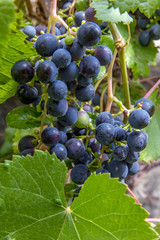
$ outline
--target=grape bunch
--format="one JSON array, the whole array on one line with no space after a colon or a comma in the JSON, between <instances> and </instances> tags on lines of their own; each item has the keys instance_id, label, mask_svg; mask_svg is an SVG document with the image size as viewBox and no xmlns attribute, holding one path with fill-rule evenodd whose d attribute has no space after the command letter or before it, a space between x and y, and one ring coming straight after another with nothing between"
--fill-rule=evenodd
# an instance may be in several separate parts
<instances>
[{"instance_id":1,"label":"grape bunch","mask_svg":"<svg viewBox=\"0 0 160 240\"><path fill-rule=\"evenodd\" d=\"M127 112L128 121L125 125L119 115L121 113L113 114L106 112L97 113L99 108L92 105L92 101L95 96L95 91L93 81L98 75L100 71L100 67L109 65L112 59L112 51L108 46L102 45L98 45L102 35L107 31L107 23L98 23L95 17L95 12L93 8L89 7L85 12L81 11L75 13L76 37L71 35L60 22L56 22L55 35L47 31L44 27L39 25L35 28L29 25L21 30L26 34L29 41L36 39L34 46L39 56L35 58L34 62L23 60L16 62L13 66L11 72L12 77L19 85L17 91L17 95L20 101L24 104L30 104L40 112L42 113L42 118L46 118L51 122L46 126L41 126L35 136L28 135L20 139L18 147L20 154L24 156L28 154L32 156L37 148L43 144L50 154L55 154L60 161L70 162L71 170L71 180L76 184L81 185L94 172L97 174L110 173L110 177L116 177L123 182L128 175L130 176L136 174L139 169L138 160L140 156L140 152L146 147L148 138L147 133L143 130L150 122L151 117L154 112L154 104L148 99L142 98L137 101L132 109ZM35 84L40 84L44 89L43 94L39 94ZM71 2L64 4L63 9L67 9Z\"/></svg>"}]
</instances>

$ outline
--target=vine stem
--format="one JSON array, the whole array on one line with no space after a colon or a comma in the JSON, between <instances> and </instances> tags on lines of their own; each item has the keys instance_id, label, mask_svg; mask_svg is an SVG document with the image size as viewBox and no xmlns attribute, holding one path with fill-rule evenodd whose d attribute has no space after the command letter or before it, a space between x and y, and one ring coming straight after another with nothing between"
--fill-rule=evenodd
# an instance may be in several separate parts
<instances>
[{"instance_id":1,"label":"vine stem","mask_svg":"<svg viewBox=\"0 0 160 240\"><path fill-rule=\"evenodd\" d=\"M148 218L146 219L145 220L145 221L150 222L159 222L160 224L160 218Z\"/></svg>"},{"instance_id":2,"label":"vine stem","mask_svg":"<svg viewBox=\"0 0 160 240\"><path fill-rule=\"evenodd\" d=\"M127 190L130 194L135 200L137 204L141 204L134 194L128 186L127 185Z\"/></svg>"},{"instance_id":3,"label":"vine stem","mask_svg":"<svg viewBox=\"0 0 160 240\"><path fill-rule=\"evenodd\" d=\"M114 50L114 51L112 60L110 64L107 72L108 76L107 80L108 84L108 98L105 110L106 111L110 112L111 107L113 99L113 95L112 82L112 73L113 67L117 53L117 49Z\"/></svg>"},{"instance_id":4,"label":"vine stem","mask_svg":"<svg viewBox=\"0 0 160 240\"><path fill-rule=\"evenodd\" d=\"M149 97L152 93L158 86L160 83L160 78L155 84L146 94L143 98L149 98Z\"/></svg>"}]
</instances>

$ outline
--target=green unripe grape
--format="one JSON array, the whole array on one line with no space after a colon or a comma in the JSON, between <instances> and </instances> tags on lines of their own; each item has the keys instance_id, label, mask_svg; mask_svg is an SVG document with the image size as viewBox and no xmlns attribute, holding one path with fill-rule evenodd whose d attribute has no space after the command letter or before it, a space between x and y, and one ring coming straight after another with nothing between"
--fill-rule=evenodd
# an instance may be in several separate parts
<instances>
[{"instance_id":1,"label":"green unripe grape","mask_svg":"<svg viewBox=\"0 0 160 240\"><path fill-rule=\"evenodd\" d=\"M73 38L75 37L71 36L66 36L65 40L64 40L67 45L71 45L73 42Z\"/></svg>"},{"instance_id":2,"label":"green unripe grape","mask_svg":"<svg viewBox=\"0 0 160 240\"><path fill-rule=\"evenodd\" d=\"M77 28L76 27L72 27L71 30L75 32L77 31Z\"/></svg>"},{"instance_id":3,"label":"green unripe grape","mask_svg":"<svg viewBox=\"0 0 160 240\"><path fill-rule=\"evenodd\" d=\"M85 128L89 123L90 119L88 114L86 113L88 112L83 111L79 111L78 114L78 119L76 123L75 124L76 127L81 128Z\"/></svg>"},{"instance_id":4,"label":"green unripe grape","mask_svg":"<svg viewBox=\"0 0 160 240\"><path fill-rule=\"evenodd\" d=\"M73 17L69 16L71 17L68 17L67 21L69 22L67 23L72 23L73 21Z\"/></svg>"}]
</instances>

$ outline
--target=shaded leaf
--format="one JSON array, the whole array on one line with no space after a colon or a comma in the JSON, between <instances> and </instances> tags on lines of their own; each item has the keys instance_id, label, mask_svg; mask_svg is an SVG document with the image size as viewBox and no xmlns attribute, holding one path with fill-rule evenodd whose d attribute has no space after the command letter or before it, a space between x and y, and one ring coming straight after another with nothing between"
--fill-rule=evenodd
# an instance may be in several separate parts
<instances>
[{"instance_id":1,"label":"shaded leaf","mask_svg":"<svg viewBox=\"0 0 160 240\"><path fill-rule=\"evenodd\" d=\"M89 6L89 0L76 0L76 10L79 11L87 9Z\"/></svg>"}]
</instances>

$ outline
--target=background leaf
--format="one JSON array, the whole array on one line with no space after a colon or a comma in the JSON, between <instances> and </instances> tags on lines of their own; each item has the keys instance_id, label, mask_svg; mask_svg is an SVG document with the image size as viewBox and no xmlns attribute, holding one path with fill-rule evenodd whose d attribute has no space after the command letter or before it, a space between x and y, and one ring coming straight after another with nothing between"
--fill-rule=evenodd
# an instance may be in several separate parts
<instances>
[{"instance_id":1,"label":"background leaf","mask_svg":"<svg viewBox=\"0 0 160 240\"><path fill-rule=\"evenodd\" d=\"M6 161L4 164L0 164L0 174L1 178L0 191L0 202L1 206L0 211L0 239L33 240L55 239L56 240L77 240L81 239L86 240L100 240L104 239L111 240L140 240L152 240L157 236L156 232L150 228L150 224L143 220L149 215L140 205L135 204L134 200L126 194L126 186L115 179L111 179L108 174L91 175L80 190L79 196L73 202L70 207L67 207L64 192L64 184L66 179L67 171L64 162L60 162L54 155L51 155L47 152L36 151L34 157L28 156L24 157L14 156L13 161Z\"/></svg>"},{"instance_id":2,"label":"background leaf","mask_svg":"<svg viewBox=\"0 0 160 240\"><path fill-rule=\"evenodd\" d=\"M14 17L15 7L13 1L14 0L0 0L0 24L1 28L0 35L0 57L1 55L2 49L6 46L8 34L9 32L9 27L10 23L14 21Z\"/></svg>"},{"instance_id":3,"label":"background leaf","mask_svg":"<svg viewBox=\"0 0 160 240\"><path fill-rule=\"evenodd\" d=\"M144 130L147 132L148 136L148 141L147 146L141 153L140 160L147 162L151 161L152 160L157 160L160 156L159 137L160 139L160 108L158 108L152 117L152 119L150 123Z\"/></svg>"},{"instance_id":4,"label":"background leaf","mask_svg":"<svg viewBox=\"0 0 160 240\"><path fill-rule=\"evenodd\" d=\"M14 109L10 112L8 114L6 118L7 125L13 128L22 129L30 128L39 127L40 125L41 120L37 118L40 117L41 113L37 112L35 108L34 107L26 106L21 106Z\"/></svg>"},{"instance_id":5,"label":"background leaf","mask_svg":"<svg viewBox=\"0 0 160 240\"><path fill-rule=\"evenodd\" d=\"M79 11L87 9L89 5L89 0L76 0L76 10Z\"/></svg>"},{"instance_id":6,"label":"background leaf","mask_svg":"<svg viewBox=\"0 0 160 240\"><path fill-rule=\"evenodd\" d=\"M23 34L20 30L16 30L14 26L13 25L11 30L10 28L10 34L9 32L7 47L3 49L2 56L0 59L0 93L1 91L0 98L0 103L2 103L8 99L16 94L18 84L12 79L11 74L11 69L14 63L20 60L30 60L28 59L32 56L36 56L37 55L36 51L33 47L33 43L26 41L25 42L26 35Z\"/></svg>"}]
</instances>

